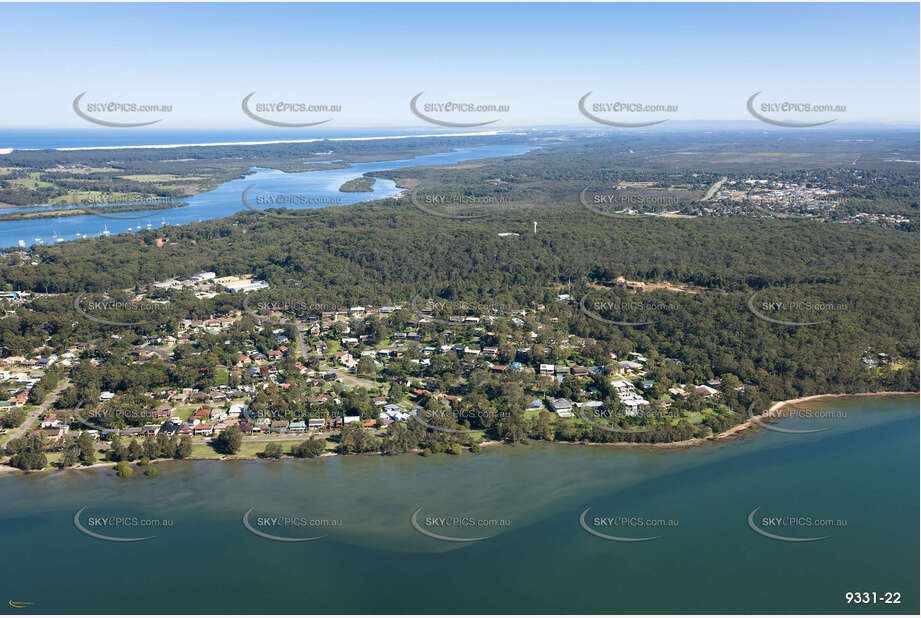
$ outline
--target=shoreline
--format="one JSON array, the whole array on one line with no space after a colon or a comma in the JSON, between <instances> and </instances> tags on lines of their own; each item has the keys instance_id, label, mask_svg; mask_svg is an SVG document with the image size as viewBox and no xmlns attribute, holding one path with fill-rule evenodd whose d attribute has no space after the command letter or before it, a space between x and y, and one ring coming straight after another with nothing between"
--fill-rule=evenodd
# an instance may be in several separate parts
<instances>
[{"instance_id":1,"label":"shoreline","mask_svg":"<svg viewBox=\"0 0 921 618\"><path fill-rule=\"evenodd\" d=\"M827 398L914 396L921 396L921 392L913 391L883 391L875 392L819 394L780 401L773 404L767 411L716 435L673 442L651 443L629 442L614 442L606 443L551 441L550 444L585 446L620 447L639 447L665 449L678 448L686 448L709 442L715 442L730 438L735 438L753 426L753 421L759 421L765 418L775 416L776 412L785 407L809 401ZM76 471L107 467L114 468L116 464L112 462L101 462L86 466L78 466L64 469L50 468L38 470L25 471L0 463L0 475L18 473L25 474ZM219 456L217 457L189 457L179 460L170 458L152 459L150 463L181 461L263 461L263 458L256 456ZM501 446L503 441L489 440L481 443L480 447ZM311 459L346 456L336 452L327 452ZM290 455L285 455L280 458L265 461L280 461L288 459L302 459L306 461L312 458L297 458ZM382 452L352 454L360 456L383 456ZM410 449L406 454L420 454L422 449Z\"/></svg>"},{"instance_id":2,"label":"shoreline","mask_svg":"<svg viewBox=\"0 0 921 618\"><path fill-rule=\"evenodd\" d=\"M248 141L176 144L143 145L93 146L49 148L0 148L0 155L9 154L19 151L33 152L47 150L66 152L79 151L107 150L146 149L166 149L198 147L242 146L313 143L327 141L333 142L370 141L397 139L431 138L444 137L493 136L505 133L516 133L511 131L494 130L463 133L454 133L363 137L308 138L304 139Z\"/></svg>"}]
</instances>

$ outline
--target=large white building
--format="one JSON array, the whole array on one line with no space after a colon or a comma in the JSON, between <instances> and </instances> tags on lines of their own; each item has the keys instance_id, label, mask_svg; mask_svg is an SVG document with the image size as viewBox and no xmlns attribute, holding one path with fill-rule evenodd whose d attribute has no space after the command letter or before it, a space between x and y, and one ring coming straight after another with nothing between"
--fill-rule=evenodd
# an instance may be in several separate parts
<instances>
[{"instance_id":1,"label":"large white building","mask_svg":"<svg viewBox=\"0 0 921 618\"><path fill-rule=\"evenodd\" d=\"M240 292L249 292L261 289L265 289L269 287L268 283L261 281L241 281L236 283L226 284L224 287L229 291L233 293Z\"/></svg>"},{"instance_id":2,"label":"large white building","mask_svg":"<svg viewBox=\"0 0 921 618\"><path fill-rule=\"evenodd\" d=\"M621 403L624 405L625 413L629 416L634 416L638 414L642 408L650 405L650 403L640 395L632 384L625 380L612 380L611 385L617 393Z\"/></svg>"}]
</instances>

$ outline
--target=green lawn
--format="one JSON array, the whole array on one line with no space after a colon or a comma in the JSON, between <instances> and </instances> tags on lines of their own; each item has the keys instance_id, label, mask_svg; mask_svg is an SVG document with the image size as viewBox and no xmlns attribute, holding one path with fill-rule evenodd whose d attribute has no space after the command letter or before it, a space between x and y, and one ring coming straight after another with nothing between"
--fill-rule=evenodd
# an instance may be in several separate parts
<instances>
[{"instance_id":1,"label":"green lawn","mask_svg":"<svg viewBox=\"0 0 921 618\"><path fill-rule=\"evenodd\" d=\"M262 452L270 441L244 441L239 452L235 456L244 457L256 457ZM215 458L221 456L210 444L193 444L191 457L209 458ZM281 444L284 454L288 455L292 447L308 438L305 436L294 439L280 439L271 441ZM337 444L326 440L326 451L333 451Z\"/></svg>"},{"instance_id":2,"label":"green lawn","mask_svg":"<svg viewBox=\"0 0 921 618\"><path fill-rule=\"evenodd\" d=\"M475 430L466 435L470 437L478 443L480 443L484 441L485 432L482 430Z\"/></svg>"},{"instance_id":3,"label":"green lawn","mask_svg":"<svg viewBox=\"0 0 921 618\"><path fill-rule=\"evenodd\" d=\"M227 369L222 367L219 367L214 369L214 377L216 385L227 385L229 380L229 373Z\"/></svg>"},{"instance_id":4,"label":"green lawn","mask_svg":"<svg viewBox=\"0 0 921 618\"><path fill-rule=\"evenodd\" d=\"M177 416L184 422L189 420L189 419L197 408L193 407L188 408L180 408L173 411L173 415Z\"/></svg>"}]
</instances>

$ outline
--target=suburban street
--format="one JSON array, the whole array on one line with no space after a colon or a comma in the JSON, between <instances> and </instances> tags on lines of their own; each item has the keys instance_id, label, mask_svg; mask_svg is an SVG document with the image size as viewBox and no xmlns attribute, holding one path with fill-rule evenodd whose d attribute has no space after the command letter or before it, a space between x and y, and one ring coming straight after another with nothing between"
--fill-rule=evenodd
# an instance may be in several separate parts
<instances>
[{"instance_id":1,"label":"suburban street","mask_svg":"<svg viewBox=\"0 0 921 618\"><path fill-rule=\"evenodd\" d=\"M708 201L719 191L722 186L728 179L727 177L723 177L709 188L706 194L701 201Z\"/></svg>"},{"instance_id":2,"label":"suburban street","mask_svg":"<svg viewBox=\"0 0 921 618\"><path fill-rule=\"evenodd\" d=\"M32 427L41 415L45 414L48 410L57 400L61 393L71 384L69 378L64 378L58 386L46 397L44 402L30 413L22 424L10 436L9 440L17 439L32 429Z\"/></svg>"}]
</instances>

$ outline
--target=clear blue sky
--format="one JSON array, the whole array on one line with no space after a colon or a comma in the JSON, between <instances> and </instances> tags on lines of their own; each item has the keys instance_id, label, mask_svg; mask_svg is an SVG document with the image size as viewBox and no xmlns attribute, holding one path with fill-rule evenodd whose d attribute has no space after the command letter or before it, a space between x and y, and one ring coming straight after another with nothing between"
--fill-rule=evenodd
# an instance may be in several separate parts
<instances>
[{"instance_id":1,"label":"clear blue sky","mask_svg":"<svg viewBox=\"0 0 921 618\"><path fill-rule=\"evenodd\" d=\"M919 122L919 4L824 4L581 4L340 4L192 4L0 5L0 38L2 45L0 124L3 128L93 128L71 111L74 96L88 90L87 99L173 105L159 128L261 128L241 112L240 99L253 90L262 99L343 105L334 122L339 126L425 126L409 112L409 99L423 89L431 99L509 105L511 109L495 127L584 124L575 103L590 90L598 100L678 105L674 120L750 120L744 101L758 90L768 99L847 104L847 113L835 115L843 122Z\"/></svg>"}]
</instances>

